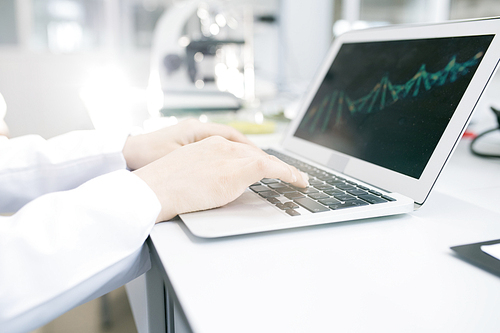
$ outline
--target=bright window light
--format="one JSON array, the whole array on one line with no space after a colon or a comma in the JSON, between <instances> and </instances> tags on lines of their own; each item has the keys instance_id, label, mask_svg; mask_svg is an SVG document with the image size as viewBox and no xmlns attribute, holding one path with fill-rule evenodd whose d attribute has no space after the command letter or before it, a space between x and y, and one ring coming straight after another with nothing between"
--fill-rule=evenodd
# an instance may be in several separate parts
<instances>
[{"instance_id":1,"label":"bright window light","mask_svg":"<svg viewBox=\"0 0 500 333\"><path fill-rule=\"evenodd\" d=\"M81 48L83 37L83 30L80 24L76 22L50 22L47 27L48 41L48 45L50 50L55 53L70 53L76 51Z\"/></svg>"},{"instance_id":2,"label":"bright window light","mask_svg":"<svg viewBox=\"0 0 500 333\"><path fill-rule=\"evenodd\" d=\"M132 87L124 73L121 69L113 65L96 68L91 70L88 79L80 91L80 96L86 107L95 129L116 130L132 130L133 125L132 118L133 106L137 105L137 101L142 98L145 99L145 92Z\"/></svg>"}]
</instances>

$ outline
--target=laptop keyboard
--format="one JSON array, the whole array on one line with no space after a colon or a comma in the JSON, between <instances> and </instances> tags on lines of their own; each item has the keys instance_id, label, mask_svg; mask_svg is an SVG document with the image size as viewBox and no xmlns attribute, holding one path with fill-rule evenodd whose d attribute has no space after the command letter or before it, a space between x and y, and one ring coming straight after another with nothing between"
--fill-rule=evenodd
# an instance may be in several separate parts
<instances>
[{"instance_id":1,"label":"laptop keyboard","mask_svg":"<svg viewBox=\"0 0 500 333\"><path fill-rule=\"evenodd\" d=\"M271 203L291 216L298 216L301 214L295 209L302 207L313 213L363 206L391 201L395 201L395 199L356 183L325 171L271 149L265 150L268 154L273 155L285 162L308 174L310 186L306 188L298 188L277 179L264 179L250 186L249 188Z\"/></svg>"}]
</instances>

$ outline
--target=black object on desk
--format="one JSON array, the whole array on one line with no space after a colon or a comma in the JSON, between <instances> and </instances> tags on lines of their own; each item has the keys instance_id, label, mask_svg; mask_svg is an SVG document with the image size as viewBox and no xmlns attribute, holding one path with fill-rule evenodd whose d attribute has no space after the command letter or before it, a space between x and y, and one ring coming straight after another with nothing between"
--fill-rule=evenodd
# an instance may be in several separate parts
<instances>
[{"instance_id":1,"label":"black object on desk","mask_svg":"<svg viewBox=\"0 0 500 333\"><path fill-rule=\"evenodd\" d=\"M500 239L495 240L477 243L463 245L451 247L458 255L470 263L479 267L487 271L500 277L500 261L494 257L482 251L481 246L486 245L491 245L495 244L500 243Z\"/></svg>"},{"instance_id":2,"label":"black object on desk","mask_svg":"<svg viewBox=\"0 0 500 333\"><path fill-rule=\"evenodd\" d=\"M475 144L477 140L490 133L495 131L500 130L500 110L497 109L493 107L491 107L491 109L495 114L497 118L498 126L498 127L490 129L478 135L471 141L470 146L470 151L475 155L480 157L495 158L500 158L500 155L498 154L479 152L479 151L475 149L474 144Z\"/></svg>"}]
</instances>

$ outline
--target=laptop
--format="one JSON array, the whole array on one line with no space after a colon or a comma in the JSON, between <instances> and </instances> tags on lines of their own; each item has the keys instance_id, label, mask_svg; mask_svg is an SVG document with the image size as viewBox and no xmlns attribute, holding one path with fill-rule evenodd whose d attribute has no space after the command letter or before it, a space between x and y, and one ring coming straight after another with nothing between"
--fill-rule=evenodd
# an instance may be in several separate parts
<instances>
[{"instance_id":1,"label":"laptop","mask_svg":"<svg viewBox=\"0 0 500 333\"><path fill-rule=\"evenodd\" d=\"M282 144L267 151L310 174L310 187L299 189L275 179L265 179L251 186L236 200L220 208L180 215L181 219L194 235L206 238L221 237L408 213L420 207L425 201L462 135L482 94L497 68L500 55L500 17L479 20L453 21L437 24L393 26L349 32L335 39L303 102L301 109L290 125Z\"/></svg>"}]
</instances>

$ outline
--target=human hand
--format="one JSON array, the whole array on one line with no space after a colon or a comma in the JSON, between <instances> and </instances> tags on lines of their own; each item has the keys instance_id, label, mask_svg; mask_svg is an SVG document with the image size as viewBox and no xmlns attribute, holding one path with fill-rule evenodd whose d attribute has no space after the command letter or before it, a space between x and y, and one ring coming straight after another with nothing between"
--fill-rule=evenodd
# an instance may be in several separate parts
<instances>
[{"instance_id":1,"label":"human hand","mask_svg":"<svg viewBox=\"0 0 500 333\"><path fill-rule=\"evenodd\" d=\"M218 135L232 141L241 143L252 144L245 136L233 128L223 125L211 123L203 123L195 119L187 119L175 125L161 129L155 132L134 136L130 136L127 140L123 149L123 153L128 167L133 170L138 169L170 153L176 149L191 143L197 142L211 136Z\"/></svg>"},{"instance_id":2,"label":"human hand","mask_svg":"<svg viewBox=\"0 0 500 333\"><path fill-rule=\"evenodd\" d=\"M156 222L168 220L179 214L213 208L225 205L239 197L248 186L264 178L278 178L299 187L304 187L308 185L307 176L293 167L272 156L265 153L255 146L228 140L219 136L212 136L198 142L184 146L134 172L138 176L145 181L157 196L162 206L162 210Z\"/></svg>"}]
</instances>

